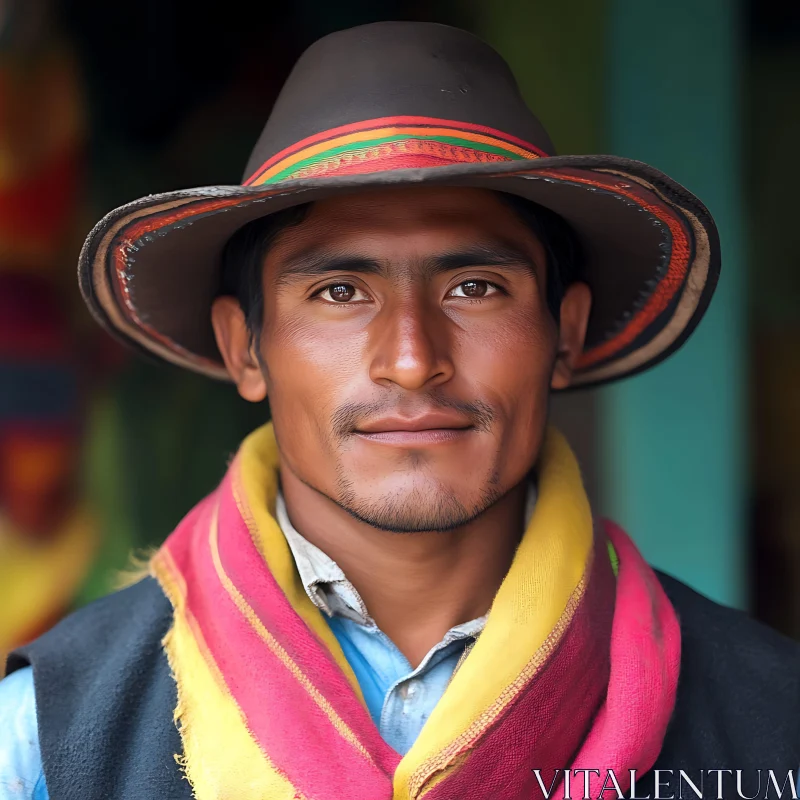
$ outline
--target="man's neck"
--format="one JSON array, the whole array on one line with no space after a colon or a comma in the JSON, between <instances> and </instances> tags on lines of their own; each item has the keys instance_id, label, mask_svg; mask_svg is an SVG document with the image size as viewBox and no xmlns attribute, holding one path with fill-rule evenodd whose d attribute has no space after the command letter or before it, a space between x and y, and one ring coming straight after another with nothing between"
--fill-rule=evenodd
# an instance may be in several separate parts
<instances>
[{"instance_id":1,"label":"man's neck","mask_svg":"<svg viewBox=\"0 0 800 800\"><path fill-rule=\"evenodd\" d=\"M376 624L386 633L415 667L450 628L486 614L503 579L507 573L523 531L527 486L524 481L479 517L463 527L444 532L392 533L377 529L356 519L326 497L302 483L288 470L281 470L282 490L291 522L304 537L336 562L359 593Z\"/></svg>"}]
</instances>

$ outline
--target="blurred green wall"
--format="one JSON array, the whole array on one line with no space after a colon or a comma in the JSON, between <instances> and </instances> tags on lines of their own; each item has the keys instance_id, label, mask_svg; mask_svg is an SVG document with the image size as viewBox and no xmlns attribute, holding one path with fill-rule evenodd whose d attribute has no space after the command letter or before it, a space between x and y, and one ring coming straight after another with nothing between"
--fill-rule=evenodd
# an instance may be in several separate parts
<instances>
[{"instance_id":1,"label":"blurred green wall","mask_svg":"<svg viewBox=\"0 0 800 800\"><path fill-rule=\"evenodd\" d=\"M741 606L747 603L745 563L748 508L745 463L746 424L744 402L746 354L740 135L742 124L740 105L742 51L739 3L731 0L674 0L668 4L630 0L610 0L607 48L607 98L608 144L612 152L651 163L697 194L711 210L720 230L723 258L722 277L707 315L684 349L655 369L603 392L601 425L606 500L609 511L632 533L648 560L720 602Z\"/></svg>"}]
</instances>

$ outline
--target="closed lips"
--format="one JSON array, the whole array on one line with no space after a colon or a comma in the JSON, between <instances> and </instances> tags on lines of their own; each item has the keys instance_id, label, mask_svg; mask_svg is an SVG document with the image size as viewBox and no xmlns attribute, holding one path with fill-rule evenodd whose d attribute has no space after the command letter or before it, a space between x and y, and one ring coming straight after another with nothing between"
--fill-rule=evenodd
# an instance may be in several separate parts
<instances>
[{"instance_id":1,"label":"closed lips","mask_svg":"<svg viewBox=\"0 0 800 800\"><path fill-rule=\"evenodd\" d=\"M355 431L359 433L379 433L396 431L417 432L428 430L453 429L459 429L463 430L472 427L471 423L460 416L440 413L430 413L412 418L388 417L372 421L361 425Z\"/></svg>"}]
</instances>

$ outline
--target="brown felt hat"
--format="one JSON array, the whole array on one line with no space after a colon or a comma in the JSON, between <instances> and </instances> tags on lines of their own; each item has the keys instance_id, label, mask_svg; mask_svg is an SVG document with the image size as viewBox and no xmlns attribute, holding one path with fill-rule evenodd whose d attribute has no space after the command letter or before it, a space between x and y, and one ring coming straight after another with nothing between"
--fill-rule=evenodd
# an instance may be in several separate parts
<instances>
[{"instance_id":1,"label":"brown felt hat","mask_svg":"<svg viewBox=\"0 0 800 800\"><path fill-rule=\"evenodd\" d=\"M486 188L524 197L550 209L568 221L581 241L593 303L585 346L572 385L596 385L642 371L674 352L695 328L710 301L720 270L718 233L709 212L696 197L661 172L641 162L608 155L556 155L546 131L524 103L508 64L484 42L463 30L431 23L381 22L334 33L314 43L296 63L251 154L242 185L206 187L148 196L111 211L89 234L80 256L79 281L85 300L98 321L121 339L159 358L215 378L227 379L211 326L210 307L219 290L221 253L230 236L251 220L299 204L367 188L403 185L441 185Z\"/></svg>"}]
</instances>

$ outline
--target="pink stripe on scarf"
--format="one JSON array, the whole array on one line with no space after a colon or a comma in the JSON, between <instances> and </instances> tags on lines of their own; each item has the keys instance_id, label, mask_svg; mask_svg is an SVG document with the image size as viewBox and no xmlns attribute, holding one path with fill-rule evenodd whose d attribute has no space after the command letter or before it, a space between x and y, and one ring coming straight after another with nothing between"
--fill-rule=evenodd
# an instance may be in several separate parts
<instances>
[{"instance_id":1,"label":"pink stripe on scarf","mask_svg":"<svg viewBox=\"0 0 800 800\"><path fill-rule=\"evenodd\" d=\"M674 708L680 666L681 640L679 623L674 610L656 576L625 532L611 521L605 521L605 530L619 557L616 602L611 641L611 673L606 699L572 764L572 770L600 770L600 775L588 772L590 797L598 797L612 769L624 793L630 788L630 769L642 775L652 768L660 752L666 730ZM583 772L572 780L571 793L573 797L584 797ZM551 797L564 797L563 785Z\"/></svg>"}]
</instances>

